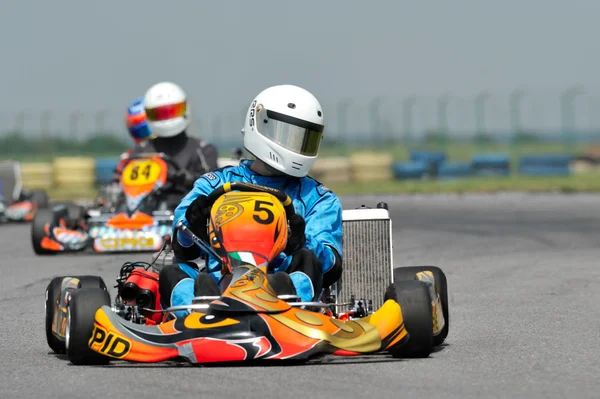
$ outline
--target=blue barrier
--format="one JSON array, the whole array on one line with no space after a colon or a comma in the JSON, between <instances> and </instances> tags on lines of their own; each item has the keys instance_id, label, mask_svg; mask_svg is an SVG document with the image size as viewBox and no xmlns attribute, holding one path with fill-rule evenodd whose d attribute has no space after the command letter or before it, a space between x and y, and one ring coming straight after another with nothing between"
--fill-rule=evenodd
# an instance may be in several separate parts
<instances>
[{"instance_id":1,"label":"blue barrier","mask_svg":"<svg viewBox=\"0 0 600 399\"><path fill-rule=\"evenodd\" d=\"M482 169L478 169L473 171L473 176L478 177L506 177L510 176L511 172L509 168L484 168Z\"/></svg>"},{"instance_id":2,"label":"blue barrier","mask_svg":"<svg viewBox=\"0 0 600 399\"><path fill-rule=\"evenodd\" d=\"M422 151L416 150L410 151L410 160L413 162L425 162L429 164L434 164L436 167L447 159L446 154L442 152Z\"/></svg>"},{"instance_id":3,"label":"blue barrier","mask_svg":"<svg viewBox=\"0 0 600 399\"><path fill-rule=\"evenodd\" d=\"M472 169L471 164L467 163L457 163L442 163L437 170L437 174L438 178L443 179L451 179L456 178L467 177L471 176L473 172Z\"/></svg>"},{"instance_id":4,"label":"blue barrier","mask_svg":"<svg viewBox=\"0 0 600 399\"><path fill-rule=\"evenodd\" d=\"M113 177L114 172L119 162L119 158L103 158L96 160L96 165L95 169L96 175L96 184L106 184L111 182Z\"/></svg>"},{"instance_id":5,"label":"blue barrier","mask_svg":"<svg viewBox=\"0 0 600 399\"><path fill-rule=\"evenodd\" d=\"M488 153L490 154L476 154L472 156L471 164L473 168L505 168L510 166L510 155L506 154Z\"/></svg>"},{"instance_id":6,"label":"blue barrier","mask_svg":"<svg viewBox=\"0 0 600 399\"><path fill-rule=\"evenodd\" d=\"M409 162L407 163L396 163L392 166L394 174L397 179L420 179L424 177L427 173L429 169L429 166L427 162Z\"/></svg>"},{"instance_id":7,"label":"blue barrier","mask_svg":"<svg viewBox=\"0 0 600 399\"><path fill-rule=\"evenodd\" d=\"M547 166L541 165L525 165L518 168L518 173L522 175L533 176L569 176L571 173L570 167L568 165L564 166L555 166L551 165Z\"/></svg>"},{"instance_id":8,"label":"blue barrier","mask_svg":"<svg viewBox=\"0 0 600 399\"><path fill-rule=\"evenodd\" d=\"M472 157L471 163L471 167L473 171L473 175L479 177L505 177L510 175L510 156L507 154L487 153L489 154L477 154Z\"/></svg>"},{"instance_id":9,"label":"blue barrier","mask_svg":"<svg viewBox=\"0 0 600 399\"><path fill-rule=\"evenodd\" d=\"M519 167L524 166L562 166L560 167L568 166L570 162L574 160L576 156L569 154L528 154L520 157L518 163Z\"/></svg>"},{"instance_id":10,"label":"blue barrier","mask_svg":"<svg viewBox=\"0 0 600 399\"><path fill-rule=\"evenodd\" d=\"M571 174L569 165L575 158L575 156L570 154L528 154L520 157L518 163L518 173L523 175L534 176L567 176Z\"/></svg>"}]
</instances>

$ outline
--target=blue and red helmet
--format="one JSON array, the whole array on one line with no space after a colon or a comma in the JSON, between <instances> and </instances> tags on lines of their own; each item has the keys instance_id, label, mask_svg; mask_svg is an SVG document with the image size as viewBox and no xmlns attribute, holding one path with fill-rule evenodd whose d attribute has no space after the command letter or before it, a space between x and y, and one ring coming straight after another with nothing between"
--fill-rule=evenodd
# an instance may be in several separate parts
<instances>
[{"instance_id":1,"label":"blue and red helmet","mask_svg":"<svg viewBox=\"0 0 600 399\"><path fill-rule=\"evenodd\" d=\"M145 141L152 138L152 133L148 125L145 110L143 104L143 97L140 97L131 103L128 108L126 116L126 123L129 133L135 142L138 143Z\"/></svg>"}]
</instances>

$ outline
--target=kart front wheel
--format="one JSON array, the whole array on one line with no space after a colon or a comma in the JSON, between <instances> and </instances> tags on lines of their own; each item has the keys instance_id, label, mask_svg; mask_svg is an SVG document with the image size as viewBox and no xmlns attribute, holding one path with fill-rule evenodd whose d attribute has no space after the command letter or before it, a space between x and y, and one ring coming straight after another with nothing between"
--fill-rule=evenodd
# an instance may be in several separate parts
<instances>
[{"instance_id":1,"label":"kart front wheel","mask_svg":"<svg viewBox=\"0 0 600 399\"><path fill-rule=\"evenodd\" d=\"M397 302L401 308L404 325L409 335L409 340L405 343L390 350L393 357L424 358L428 357L432 351L433 345L433 331L432 306L427 286L419 280L406 280L404 281L397 281L391 284L386 291L384 299L387 300L391 299Z\"/></svg>"},{"instance_id":2,"label":"kart front wheel","mask_svg":"<svg viewBox=\"0 0 600 399\"><path fill-rule=\"evenodd\" d=\"M75 365L96 365L107 364L110 359L93 351L89 348L88 343L93 334L95 314L98 309L103 306L110 306L110 297L107 291L101 288L82 288L74 291L71 295L67 309L67 324L65 338L66 351L68 359Z\"/></svg>"},{"instance_id":3,"label":"kart front wheel","mask_svg":"<svg viewBox=\"0 0 600 399\"><path fill-rule=\"evenodd\" d=\"M449 331L450 322L449 313L448 290L447 279L445 274L440 267L432 266L409 266L407 267L399 267L394 269L394 281L411 280L417 279L417 273L428 271L432 273L435 281L435 288L439 296L442 308L442 312L444 317L444 326L438 334L433 336L434 346L440 346L445 340Z\"/></svg>"},{"instance_id":4,"label":"kart front wheel","mask_svg":"<svg viewBox=\"0 0 600 399\"><path fill-rule=\"evenodd\" d=\"M56 303L61 292L61 287L64 276L53 278L46 289L45 308L45 331L48 345L54 352L60 354L65 353L65 343L56 337L52 331L52 326L55 314L56 307Z\"/></svg>"},{"instance_id":5,"label":"kart front wheel","mask_svg":"<svg viewBox=\"0 0 600 399\"><path fill-rule=\"evenodd\" d=\"M66 352L65 342L56 336L52 330L52 326L57 308L57 302L61 295L62 282L66 276L59 276L54 278L53 278L47 287L45 297L45 331L48 345L55 353L62 354ZM99 288L107 291L107 286L101 277L90 275L84 275L80 276L73 276L80 280L79 289L88 288Z\"/></svg>"},{"instance_id":6,"label":"kart front wheel","mask_svg":"<svg viewBox=\"0 0 600 399\"><path fill-rule=\"evenodd\" d=\"M57 219L55 214L52 209L45 208L47 209L38 209L34 217L31 227L31 238L34 251L37 255L45 255L54 254L57 252L44 249L41 244L46 234L45 227L48 223L51 227L57 225Z\"/></svg>"}]
</instances>

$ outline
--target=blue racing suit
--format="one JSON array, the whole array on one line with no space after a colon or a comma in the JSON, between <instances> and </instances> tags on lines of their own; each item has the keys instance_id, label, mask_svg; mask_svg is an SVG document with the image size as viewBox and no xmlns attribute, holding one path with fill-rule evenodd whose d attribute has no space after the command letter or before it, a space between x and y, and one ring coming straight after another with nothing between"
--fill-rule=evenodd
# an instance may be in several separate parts
<instances>
[{"instance_id":1,"label":"blue racing suit","mask_svg":"<svg viewBox=\"0 0 600 399\"><path fill-rule=\"evenodd\" d=\"M336 257L341 260L342 248L342 206L338 197L323 185L309 177L299 178L283 176L271 177L259 175L250 169L251 160L242 160L239 166L230 166L207 173L196 181L192 190L184 197L174 213L174 225L181 221L187 224L185 214L188 207L199 195L208 195L215 189L227 182L243 182L271 187L285 192L293 200L294 210L306 220L305 232L306 238L305 248L313 252L321 263L324 274L336 264ZM171 297L171 306L190 305L194 296L194 280L200 271L180 262L179 267L191 278L182 280L173 289ZM320 293L315 293L312 283L306 274L294 271L290 276L299 297L304 301L310 301ZM291 257L283 253L271 262L276 272L285 270L290 266ZM221 276L218 262L210 257L208 269L217 282ZM183 247L194 245L188 237L182 234L177 234L178 243Z\"/></svg>"}]
</instances>

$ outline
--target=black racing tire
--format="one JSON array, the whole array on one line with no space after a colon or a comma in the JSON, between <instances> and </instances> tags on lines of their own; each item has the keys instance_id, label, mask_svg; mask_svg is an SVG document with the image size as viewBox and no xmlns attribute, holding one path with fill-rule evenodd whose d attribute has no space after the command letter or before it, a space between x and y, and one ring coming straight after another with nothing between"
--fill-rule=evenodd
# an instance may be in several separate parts
<instances>
[{"instance_id":1,"label":"black racing tire","mask_svg":"<svg viewBox=\"0 0 600 399\"><path fill-rule=\"evenodd\" d=\"M54 278L53 278L47 287L45 299L45 329L47 342L49 346L55 353L64 354L66 350L64 341L55 336L52 331L52 324L54 316L56 300L57 301L61 293L61 288L62 282L65 276L59 276ZM107 287L103 279L99 276L87 275L75 276L73 277L80 279L79 288L100 288L107 291Z\"/></svg>"},{"instance_id":2,"label":"black racing tire","mask_svg":"<svg viewBox=\"0 0 600 399\"><path fill-rule=\"evenodd\" d=\"M107 287L104 281L101 276L87 275L83 275L81 276L74 276L74 278L78 278L80 280L79 287L80 289L95 288L100 288L106 291L108 291Z\"/></svg>"},{"instance_id":3,"label":"black racing tire","mask_svg":"<svg viewBox=\"0 0 600 399\"><path fill-rule=\"evenodd\" d=\"M55 336L52 331L52 326L54 315L56 302L61 291L61 285L64 278L63 275L52 279L47 287L45 297L45 329L48 346L57 354L64 354L66 350L65 347L65 342Z\"/></svg>"},{"instance_id":4,"label":"black racing tire","mask_svg":"<svg viewBox=\"0 0 600 399\"><path fill-rule=\"evenodd\" d=\"M441 332L434 336L434 346L439 346L444 342L448 335L450 323L449 312L448 290L447 279L445 274L442 269L436 266L410 266L406 267L399 267L394 269L394 281L411 280L416 279L416 274L423 271L429 271L433 273L436 284L436 289L439 294L442 305L442 310L445 322L445 325Z\"/></svg>"},{"instance_id":5,"label":"black racing tire","mask_svg":"<svg viewBox=\"0 0 600 399\"><path fill-rule=\"evenodd\" d=\"M68 359L75 365L99 365L108 364L110 359L91 350L88 346L88 342L93 333L94 327L95 314L98 309L105 305L110 306L110 296L106 290L99 288L82 288L72 292L67 309L68 313L67 320L67 324L66 351Z\"/></svg>"},{"instance_id":6,"label":"black racing tire","mask_svg":"<svg viewBox=\"0 0 600 399\"><path fill-rule=\"evenodd\" d=\"M57 220L57 216L52 209L44 208L46 209L39 209L35 215L31 225L31 239L34 252L38 255L45 255L56 254L57 252L48 250L42 247L41 243L46 234L44 229L46 224L50 224L52 226L56 226L58 222Z\"/></svg>"},{"instance_id":7,"label":"black racing tire","mask_svg":"<svg viewBox=\"0 0 600 399\"><path fill-rule=\"evenodd\" d=\"M38 209L44 209L49 207L49 201L48 196L45 190L32 190L31 195L31 201L37 204Z\"/></svg>"},{"instance_id":8,"label":"black racing tire","mask_svg":"<svg viewBox=\"0 0 600 399\"><path fill-rule=\"evenodd\" d=\"M425 358L429 356L433 348L433 331L432 306L427 286L422 282L415 280L406 280L404 281L397 281L391 284L386 291L384 299L387 300L391 299L397 302L401 308L404 325L409 335L409 340L405 343L391 349L390 351L393 357L404 358Z\"/></svg>"}]
</instances>

